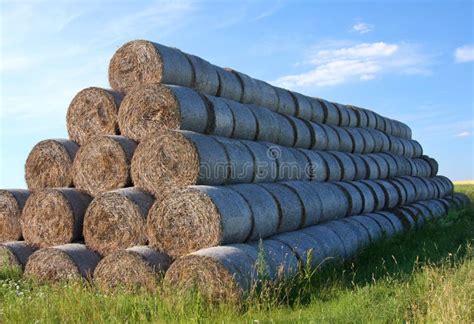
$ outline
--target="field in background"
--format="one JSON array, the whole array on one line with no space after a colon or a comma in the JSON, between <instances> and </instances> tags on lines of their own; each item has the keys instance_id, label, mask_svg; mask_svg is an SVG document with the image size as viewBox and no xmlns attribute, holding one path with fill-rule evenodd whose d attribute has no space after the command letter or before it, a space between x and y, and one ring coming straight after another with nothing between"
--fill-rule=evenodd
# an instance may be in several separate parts
<instances>
[{"instance_id":1,"label":"field in background","mask_svg":"<svg viewBox=\"0 0 474 324\"><path fill-rule=\"evenodd\" d=\"M0 322L65 321L69 322L138 321L240 321L263 320L291 321L298 320L359 322L374 321L380 322L404 320L408 321L474 323L474 212L472 208L450 213L446 218L428 225L420 231L408 233L377 245L365 250L353 260L341 266L326 269L321 273L306 272L292 282L281 284L277 289L267 290L248 298L240 307L229 305L209 305L197 296L180 296L167 292L160 292L156 295L118 293L114 295L103 295L90 286L82 284L39 286L19 278L18 274L5 270L0 273ZM456 185L456 190L468 194L474 201L474 184Z\"/></svg>"}]
</instances>

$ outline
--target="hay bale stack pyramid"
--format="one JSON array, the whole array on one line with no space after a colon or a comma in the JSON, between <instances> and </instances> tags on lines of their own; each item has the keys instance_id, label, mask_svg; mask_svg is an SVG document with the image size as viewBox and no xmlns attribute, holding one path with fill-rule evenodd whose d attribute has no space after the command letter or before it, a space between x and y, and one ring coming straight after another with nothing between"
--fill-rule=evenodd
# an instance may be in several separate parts
<instances>
[{"instance_id":1,"label":"hay bale stack pyramid","mask_svg":"<svg viewBox=\"0 0 474 324\"><path fill-rule=\"evenodd\" d=\"M110 90L93 87L82 90L71 101L67 115L68 139L50 139L37 143L26 160L25 175L28 190L14 189L0 190L0 252L2 264L24 268L25 275L42 281L57 281L87 278L106 291L122 288L155 291L162 281L175 289L195 287L210 299L239 299L265 279L276 281L292 276L303 266L321 267L332 262L350 259L368 245L408 230L414 230L447 214L449 210L470 204L468 196L453 192L453 184L445 177L437 175L438 163L426 155L407 125L364 108L336 103L276 87L232 69L218 67L196 56L152 42L140 40L124 44L112 57L109 68Z\"/></svg>"}]
</instances>

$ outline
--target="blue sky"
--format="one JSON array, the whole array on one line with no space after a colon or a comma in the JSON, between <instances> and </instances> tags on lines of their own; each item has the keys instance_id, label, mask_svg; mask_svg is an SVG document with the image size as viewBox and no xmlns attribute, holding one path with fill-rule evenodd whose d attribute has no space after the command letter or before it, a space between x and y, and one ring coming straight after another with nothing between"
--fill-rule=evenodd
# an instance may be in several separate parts
<instances>
[{"instance_id":1,"label":"blue sky","mask_svg":"<svg viewBox=\"0 0 474 324\"><path fill-rule=\"evenodd\" d=\"M47 138L66 137L65 116L70 101L78 90L92 85L107 87L107 64L114 51L125 42L134 39L150 39L200 56L215 64L234 68L255 77L304 93L343 103L349 103L372 109L383 115L406 122L413 130L414 138L420 141L427 153L440 161L440 173L454 180L474 179L473 152L474 134L474 7L473 2L387 1L346 2L291 1L238 1L200 2L192 1L172 2L156 1L1 1L0 71L1 75L0 106L0 187L24 187L23 166L29 151L37 141Z\"/></svg>"}]
</instances>

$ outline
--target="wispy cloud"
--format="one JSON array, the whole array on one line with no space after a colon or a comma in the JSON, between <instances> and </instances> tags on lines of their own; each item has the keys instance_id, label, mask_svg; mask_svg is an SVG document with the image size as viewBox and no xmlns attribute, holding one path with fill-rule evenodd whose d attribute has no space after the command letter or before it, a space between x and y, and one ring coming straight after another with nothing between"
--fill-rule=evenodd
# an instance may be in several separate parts
<instances>
[{"instance_id":1,"label":"wispy cloud","mask_svg":"<svg viewBox=\"0 0 474 324\"><path fill-rule=\"evenodd\" d=\"M462 138L468 137L472 135L472 133L468 131L464 131L462 132L461 132L455 135L455 137Z\"/></svg>"},{"instance_id":2,"label":"wispy cloud","mask_svg":"<svg viewBox=\"0 0 474 324\"><path fill-rule=\"evenodd\" d=\"M464 46L456 48L454 54L455 62L458 63L464 63L474 61L474 45L464 45Z\"/></svg>"},{"instance_id":3,"label":"wispy cloud","mask_svg":"<svg viewBox=\"0 0 474 324\"><path fill-rule=\"evenodd\" d=\"M363 22L358 22L352 26L352 31L355 32L362 34L364 34L370 32L374 29L374 25L365 23Z\"/></svg>"},{"instance_id":4,"label":"wispy cloud","mask_svg":"<svg viewBox=\"0 0 474 324\"><path fill-rule=\"evenodd\" d=\"M303 73L284 76L277 79L274 83L280 86L289 88L315 86L330 86L357 80L362 81L367 81L375 78L379 75L388 73L405 74L430 74L428 67L431 61L429 57L421 52L420 45L405 43L388 43L384 42L362 43L341 46L341 42L335 42L316 47L309 51L308 58L305 63L313 67L310 70Z\"/></svg>"}]
</instances>

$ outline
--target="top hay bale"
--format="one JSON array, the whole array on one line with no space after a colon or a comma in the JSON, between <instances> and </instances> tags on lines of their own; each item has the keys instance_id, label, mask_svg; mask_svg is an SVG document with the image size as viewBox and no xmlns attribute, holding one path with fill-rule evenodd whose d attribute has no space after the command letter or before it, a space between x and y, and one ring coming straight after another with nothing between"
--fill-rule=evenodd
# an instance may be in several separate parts
<instances>
[{"instance_id":1,"label":"top hay bale","mask_svg":"<svg viewBox=\"0 0 474 324\"><path fill-rule=\"evenodd\" d=\"M222 69L198 57L183 52L178 49L144 40L135 40L127 43L117 50L110 62L109 69L109 82L113 89L126 94L132 89L140 86L158 83L182 86L195 89L203 94L223 97L243 103L263 106L273 111L287 114L310 121L324 122L330 124L340 126L353 126L364 123L368 127L378 129L391 135L410 138L411 132L407 126L399 122L388 119L368 110L364 110L366 119L360 120L361 115L355 112L358 108L326 102L322 105L318 99L305 96L295 92L285 92L285 90L274 87L265 82L231 69ZM371 123L364 121L370 119Z\"/></svg>"}]
</instances>

